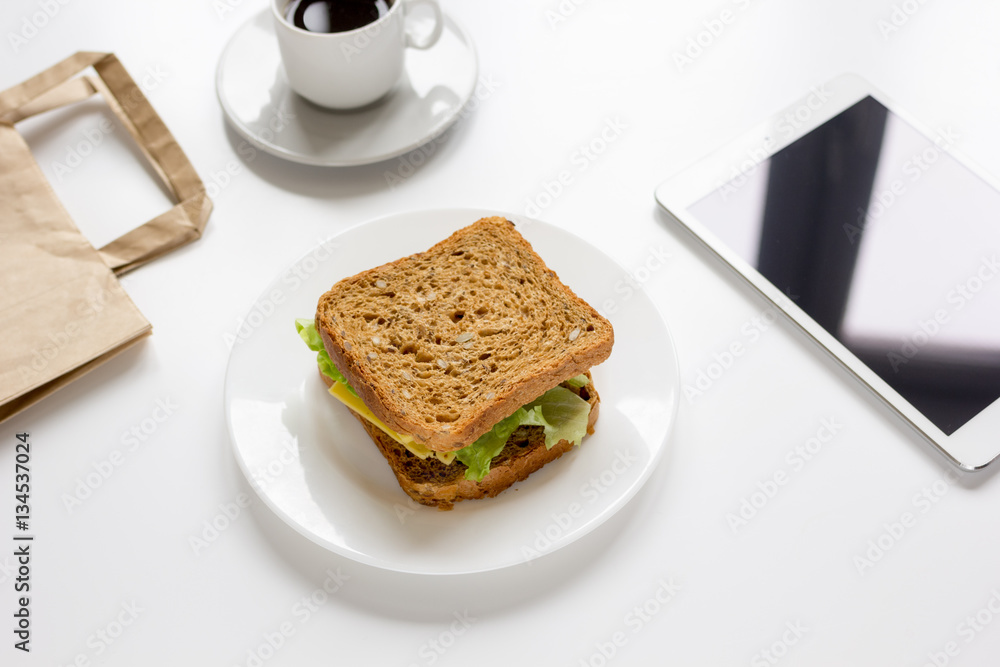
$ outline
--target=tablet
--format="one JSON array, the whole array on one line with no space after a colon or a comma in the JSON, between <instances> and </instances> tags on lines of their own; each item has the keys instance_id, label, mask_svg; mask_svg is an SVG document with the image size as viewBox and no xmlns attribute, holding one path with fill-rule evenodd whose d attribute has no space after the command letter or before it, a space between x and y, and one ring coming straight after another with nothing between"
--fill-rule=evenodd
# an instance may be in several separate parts
<instances>
[{"instance_id":1,"label":"tablet","mask_svg":"<svg viewBox=\"0 0 1000 667\"><path fill-rule=\"evenodd\" d=\"M969 471L983 468L1000 455L1000 191L995 181L954 152L960 137L953 126L926 128L897 108L881 93L856 75L846 75L812 90L795 104L656 188L656 198L665 211L780 309L862 383L957 466Z\"/></svg>"}]
</instances>

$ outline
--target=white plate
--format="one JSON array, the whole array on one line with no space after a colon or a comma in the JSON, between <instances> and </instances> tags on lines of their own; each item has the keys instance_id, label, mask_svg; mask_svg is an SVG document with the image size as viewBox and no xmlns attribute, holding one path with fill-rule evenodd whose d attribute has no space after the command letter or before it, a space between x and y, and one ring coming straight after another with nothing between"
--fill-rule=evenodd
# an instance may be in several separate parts
<instances>
[{"instance_id":1,"label":"white plate","mask_svg":"<svg viewBox=\"0 0 1000 667\"><path fill-rule=\"evenodd\" d=\"M380 101L358 110L338 112L322 108L301 98L290 89L282 65L270 13L267 9L257 14L235 33L221 55L216 74L217 94L227 119L233 128L253 145L276 156L300 163L324 166L349 166L373 163L403 154L437 137L458 119L476 86L478 73L476 52L471 39L453 19L445 15L444 29L438 42L428 50L406 49L403 77L396 88Z\"/></svg>"},{"instance_id":2,"label":"white plate","mask_svg":"<svg viewBox=\"0 0 1000 667\"><path fill-rule=\"evenodd\" d=\"M448 513L417 505L400 489L387 464L358 421L326 392L316 370L315 357L295 333L294 319L313 316L319 297L339 279L425 249L485 215L507 215L561 279L595 307L617 296L614 287L628 273L599 250L563 229L513 215L477 210L440 210L398 214L349 229L318 246L272 282L249 312L231 354L225 384L225 410L237 461L260 496L279 516L305 536L335 552L364 563L396 571L431 574L453 574L486 571L525 562L570 544L612 516L642 487L664 451L678 402L679 373L671 335L654 305L641 290L619 299L611 319L617 339L610 359L593 370L595 386L602 398L596 432L577 448L495 498L460 502Z\"/></svg>"}]
</instances>

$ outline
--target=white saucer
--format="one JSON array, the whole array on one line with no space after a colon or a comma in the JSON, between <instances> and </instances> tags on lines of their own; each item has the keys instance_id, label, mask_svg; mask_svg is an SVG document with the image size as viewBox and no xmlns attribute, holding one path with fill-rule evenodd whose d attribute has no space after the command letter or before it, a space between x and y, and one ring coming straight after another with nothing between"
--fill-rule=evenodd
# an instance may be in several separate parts
<instances>
[{"instance_id":1,"label":"white saucer","mask_svg":"<svg viewBox=\"0 0 1000 667\"><path fill-rule=\"evenodd\" d=\"M616 333L611 359L593 369L594 383L602 399L596 432L569 453L493 499L459 502L451 512L442 512L410 502L367 433L349 411L330 397L316 370L316 357L296 334L294 319L313 316L319 296L340 278L425 249L482 216L504 214L481 210L437 210L397 214L349 229L314 248L272 282L245 318L246 329L232 349L225 381L225 413L237 461L261 498L280 517L306 537L342 556L390 570L428 574L454 574L486 571L526 562L567 546L611 517L639 491L663 456L678 404L679 372L672 339L655 305L641 289L621 299L610 318ZM613 282L627 272L603 252L564 229L507 214L546 262L578 295L592 303L605 303L614 296Z\"/></svg>"},{"instance_id":2,"label":"white saucer","mask_svg":"<svg viewBox=\"0 0 1000 667\"><path fill-rule=\"evenodd\" d=\"M233 128L255 147L291 161L318 166L349 166L373 163L403 154L435 138L455 122L476 87L478 72L476 51L468 34L449 17L445 17L444 30L438 42L428 50L406 49L404 75L396 88L380 101L359 110L344 112L328 110L306 101L290 89L282 66L270 12L265 10L257 14L237 31L225 48L218 63L216 79L217 94L227 119Z\"/></svg>"}]
</instances>

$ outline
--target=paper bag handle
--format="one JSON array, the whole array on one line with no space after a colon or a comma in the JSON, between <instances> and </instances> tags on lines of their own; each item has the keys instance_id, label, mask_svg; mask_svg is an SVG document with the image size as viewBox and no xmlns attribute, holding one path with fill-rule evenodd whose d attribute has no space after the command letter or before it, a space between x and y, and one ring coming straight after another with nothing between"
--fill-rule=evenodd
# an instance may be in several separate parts
<instances>
[{"instance_id":1,"label":"paper bag handle","mask_svg":"<svg viewBox=\"0 0 1000 667\"><path fill-rule=\"evenodd\" d=\"M203 183L188 159L140 89L113 53L78 52L26 81L0 93L0 122L12 124L30 116L83 100L97 92L101 92L111 109L129 132L177 203L172 209L150 220L99 249L102 259L119 276L201 236L213 206ZM91 65L99 77L73 77Z\"/></svg>"}]
</instances>

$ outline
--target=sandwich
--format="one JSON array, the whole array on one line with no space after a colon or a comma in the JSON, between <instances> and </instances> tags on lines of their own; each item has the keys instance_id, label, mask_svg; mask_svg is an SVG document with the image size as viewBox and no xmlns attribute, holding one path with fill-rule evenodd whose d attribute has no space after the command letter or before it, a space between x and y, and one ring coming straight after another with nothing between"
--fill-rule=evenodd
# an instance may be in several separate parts
<instances>
[{"instance_id":1,"label":"sandwich","mask_svg":"<svg viewBox=\"0 0 1000 667\"><path fill-rule=\"evenodd\" d=\"M315 318L295 321L300 336L316 354L319 371L330 393L354 413L385 458L403 491L418 503L448 511L460 500L493 497L578 445L594 431L600 402L590 370L609 357L615 337L611 324L561 282L508 220L495 216L478 220L427 250L339 281L319 299Z\"/></svg>"}]
</instances>

